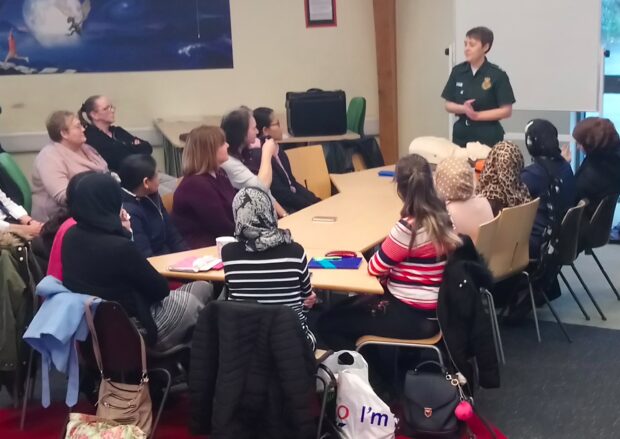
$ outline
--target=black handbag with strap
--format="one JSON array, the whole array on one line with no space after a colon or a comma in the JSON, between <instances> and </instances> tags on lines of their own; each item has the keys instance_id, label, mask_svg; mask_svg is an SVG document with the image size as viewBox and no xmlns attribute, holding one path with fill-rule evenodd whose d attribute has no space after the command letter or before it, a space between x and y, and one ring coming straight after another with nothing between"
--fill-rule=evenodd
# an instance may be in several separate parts
<instances>
[{"instance_id":1,"label":"black handbag with strap","mask_svg":"<svg viewBox=\"0 0 620 439\"><path fill-rule=\"evenodd\" d=\"M415 370L408 372L405 379L404 394L404 414L408 425L417 436L437 438L458 438L461 427L460 421L456 418L455 409L461 400L461 396L458 379L452 376L438 363L434 361L425 361L417 366ZM422 370L426 366L436 366L441 372Z\"/></svg>"},{"instance_id":2,"label":"black handbag with strap","mask_svg":"<svg viewBox=\"0 0 620 439\"><path fill-rule=\"evenodd\" d=\"M318 89L310 89L305 92L286 92L286 103L288 132L296 137L307 136L334 135L346 134L347 130L346 99L345 92L341 90L331 91L325 91Z\"/></svg>"}]
</instances>

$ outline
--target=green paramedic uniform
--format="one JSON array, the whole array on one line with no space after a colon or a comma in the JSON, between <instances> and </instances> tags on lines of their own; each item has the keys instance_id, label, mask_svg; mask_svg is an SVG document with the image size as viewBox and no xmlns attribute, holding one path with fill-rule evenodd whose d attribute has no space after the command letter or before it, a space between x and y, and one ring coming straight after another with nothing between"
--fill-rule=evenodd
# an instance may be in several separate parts
<instances>
[{"instance_id":1,"label":"green paramedic uniform","mask_svg":"<svg viewBox=\"0 0 620 439\"><path fill-rule=\"evenodd\" d=\"M441 96L446 100L463 105L466 100L475 99L473 105L474 111L482 111L496 109L502 106L515 103L515 97L507 74L501 68L485 59L483 63L474 75L470 65L466 61L454 67L446 84ZM491 146L504 139L504 131L499 121L472 121L464 114L457 116L458 118L453 127L453 142L464 148L468 142L478 142Z\"/></svg>"}]
</instances>

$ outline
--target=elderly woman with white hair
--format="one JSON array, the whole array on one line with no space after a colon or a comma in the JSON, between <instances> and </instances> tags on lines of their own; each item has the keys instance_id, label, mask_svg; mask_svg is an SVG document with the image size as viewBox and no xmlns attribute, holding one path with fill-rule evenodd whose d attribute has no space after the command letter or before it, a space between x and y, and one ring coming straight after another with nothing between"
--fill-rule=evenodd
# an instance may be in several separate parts
<instances>
[{"instance_id":1,"label":"elderly woman with white hair","mask_svg":"<svg viewBox=\"0 0 620 439\"><path fill-rule=\"evenodd\" d=\"M435 182L437 193L445 202L455 230L459 234L469 235L475 243L477 238L479 226L493 219L494 215L489 202L484 196L475 195L475 186L474 171L466 158L449 157L438 164L435 174Z\"/></svg>"}]
</instances>

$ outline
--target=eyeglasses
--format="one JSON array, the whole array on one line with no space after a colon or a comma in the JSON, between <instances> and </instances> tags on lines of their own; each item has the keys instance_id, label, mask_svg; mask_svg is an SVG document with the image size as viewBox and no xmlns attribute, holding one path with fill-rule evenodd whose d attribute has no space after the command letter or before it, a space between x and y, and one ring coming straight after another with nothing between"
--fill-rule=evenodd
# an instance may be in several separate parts
<instances>
[{"instance_id":1,"label":"eyeglasses","mask_svg":"<svg viewBox=\"0 0 620 439\"><path fill-rule=\"evenodd\" d=\"M100 111L115 111L116 109L117 108L113 105L111 104L101 109Z\"/></svg>"}]
</instances>

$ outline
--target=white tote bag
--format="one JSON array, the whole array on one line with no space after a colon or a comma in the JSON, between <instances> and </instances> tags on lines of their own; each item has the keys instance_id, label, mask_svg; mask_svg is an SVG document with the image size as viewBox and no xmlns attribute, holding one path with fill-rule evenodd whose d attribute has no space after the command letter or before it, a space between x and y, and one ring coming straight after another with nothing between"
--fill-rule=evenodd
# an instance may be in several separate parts
<instances>
[{"instance_id":1,"label":"white tote bag","mask_svg":"<svg viewBox=\"0 0 620 439\"><path fill-rule=\"evenodd\" d=\"M342 350L335 352L326 358L322 363L325 366L332 372L337 379L340 372L344 370L348 370L358 375L366 382L368 382L368 364L362 355L356 351ZM325 382L329 382L330 379L327 373L321 369L319 369L318 374ZM317 380L317 392L322 392L323 388L323 383L321 380Z\"/></svg>"},{"instance_id":2,"label":"white tote bag","mask_svg":"<svg viewBox=\"0 0 620 439\"><path fill-rule=\"evenodd\" d=\"M395 436L396 420L388 405L383 402L376 394L370 385L366 377L365 381L355 370L343 369L338 375L337 384L338 382L336 406L336 422L342 439L393 439Z\"/></svg>"}]
</instances>

